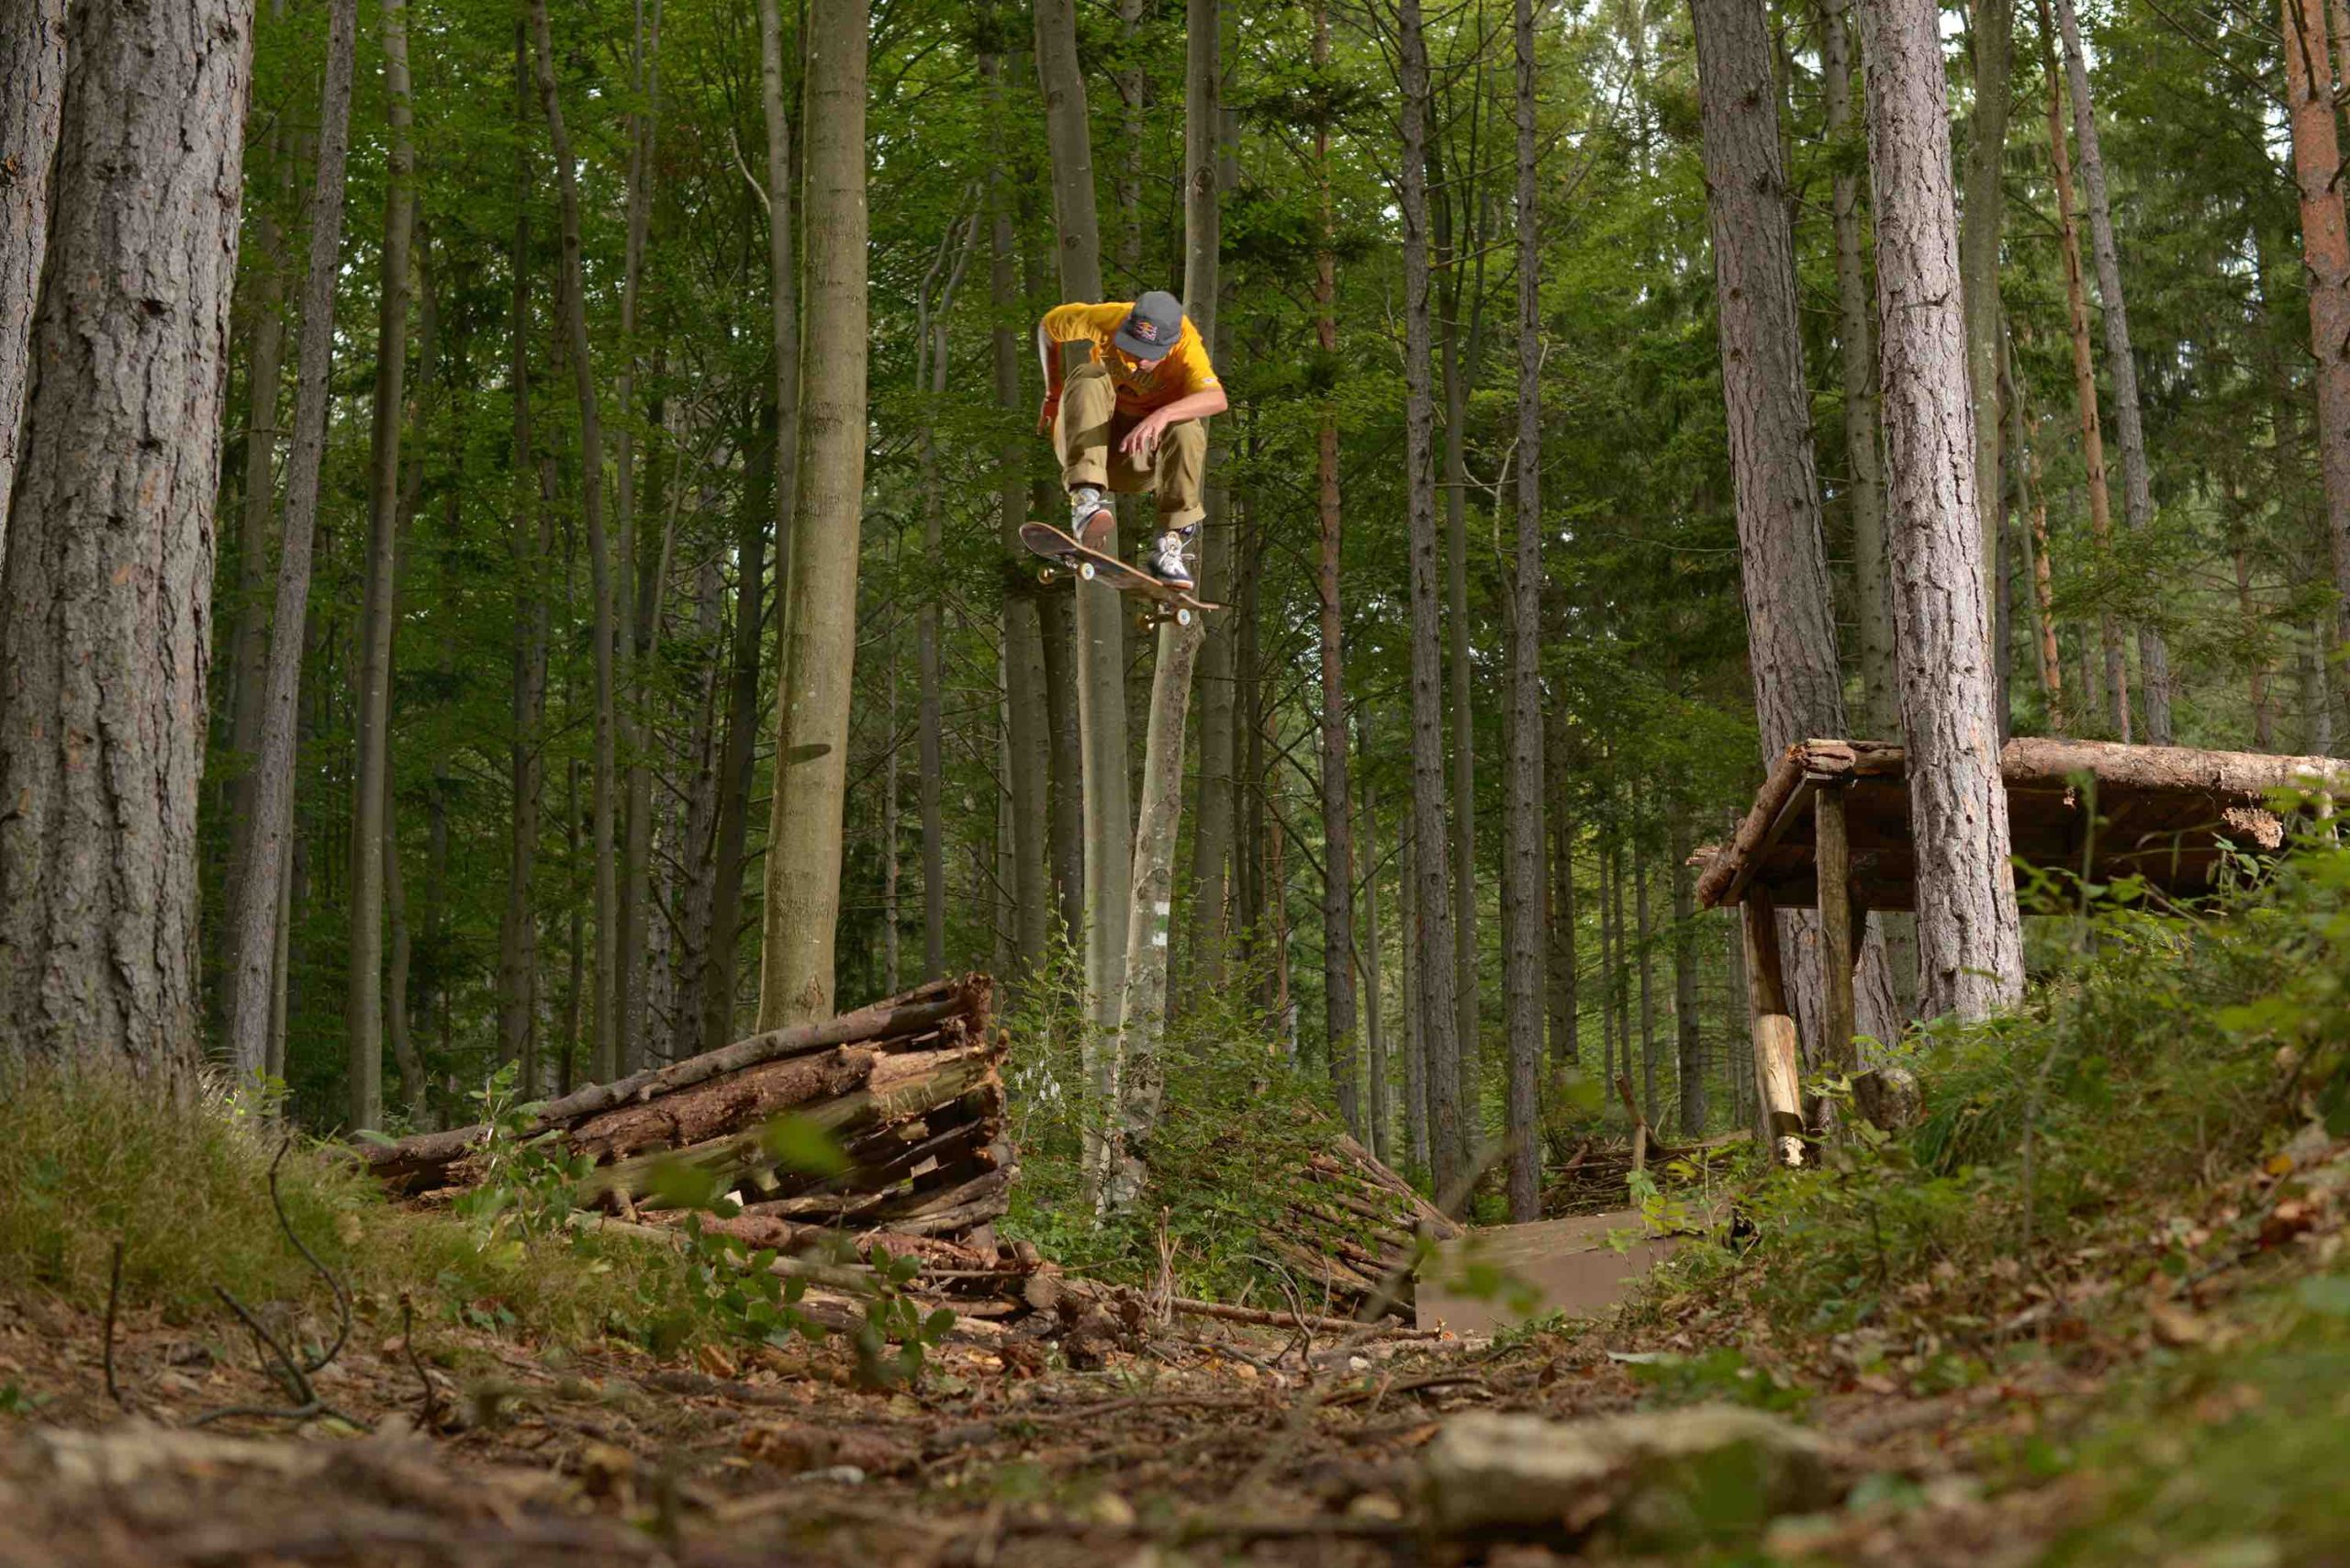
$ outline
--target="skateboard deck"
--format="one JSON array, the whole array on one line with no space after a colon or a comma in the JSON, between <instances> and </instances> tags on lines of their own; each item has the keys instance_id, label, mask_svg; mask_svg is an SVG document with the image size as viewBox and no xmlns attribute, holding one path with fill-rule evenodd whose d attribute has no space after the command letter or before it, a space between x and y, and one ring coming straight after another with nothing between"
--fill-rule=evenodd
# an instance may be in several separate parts
<instances>
[{"instance_id":1,"label":"skateboard deck","mask_svg":"<svg viewBox=\"0 0 2350 1568\"><path fill-rule=\"evenodd\" d=\"M1201 600L1191 590L1173 588L1148 573L1115 556L1087 547L1060 529L1046 523L1028 521L1020 529L1021 543L1034 554L1054 564L1040 570L1042 579L1050 584L1058 571L1069 571L1084 580L1101 580L1118 590L1152 601L1159 610L1146 619L1170 620L1188 626L1195 614L1225 608L1222 604Z\"/></svg>"}]
</instances>

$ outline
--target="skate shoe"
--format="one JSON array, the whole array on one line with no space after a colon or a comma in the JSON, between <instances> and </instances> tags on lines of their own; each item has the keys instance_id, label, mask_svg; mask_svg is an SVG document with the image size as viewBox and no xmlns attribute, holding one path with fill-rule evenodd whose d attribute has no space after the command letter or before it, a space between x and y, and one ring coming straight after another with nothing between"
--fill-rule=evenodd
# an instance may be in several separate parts
<instances>
[{"instance_id":1,"label":"skate shoe","mask_svg":"<svg viewBox=\"0 0 2350 1568\"><path fill-rule=\"evenodd\" d=\"M1185 559L1185 551L1192 531L1189 527L1166 531L1159 534L1141 563L1143 568L1167 587L1189 592L1196 584Z\"/></svg>"},{"instance_id":2,"label":"skate shoe","mask_svg":"<svg viewBox=\"0 0 2350 1568\"><path fill-rule=\"evenodd\" d=\"M1091 485L1080 485L1071 491L1071 510L1069 532L1070 537L1091 548L1100 548L1099 541L1089 536L1089 526L1097 519L1111 515L1111 510L1104 493Z\"/></svg>"}]
</instances>

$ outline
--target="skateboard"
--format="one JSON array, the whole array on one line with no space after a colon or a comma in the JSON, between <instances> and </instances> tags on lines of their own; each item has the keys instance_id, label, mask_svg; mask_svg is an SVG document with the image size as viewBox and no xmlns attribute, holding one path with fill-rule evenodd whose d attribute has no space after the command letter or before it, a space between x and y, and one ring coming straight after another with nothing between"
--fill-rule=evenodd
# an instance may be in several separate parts
<instances>
[{"instance_id":1,"label":"skateboard","mask_svg":"<svg viewBox=\"0 0 2350 1568\"><path fill-rule=\"evenodd\" d=\"M1065 570L1086 581L1101 580L1123 593L1133 594L1150 601L1156 608L1143 611L1136 620L1145 631L1169 620L1187 628L1198 615L1225 606L1197 599L1191 590L1176 588L1125 561L1083 545L1064 531L1046 523L1029 521L1023 524L1019 533L1024 546L1050 564L1039 569L1040 581L1049 585Z\"/></svg>"}]
</instances>

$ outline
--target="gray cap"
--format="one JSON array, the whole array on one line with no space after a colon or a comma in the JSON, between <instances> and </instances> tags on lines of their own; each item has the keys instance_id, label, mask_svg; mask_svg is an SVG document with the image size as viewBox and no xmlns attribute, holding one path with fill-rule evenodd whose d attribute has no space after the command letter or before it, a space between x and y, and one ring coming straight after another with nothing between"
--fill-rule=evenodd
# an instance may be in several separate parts
<instances>
[{"instance_id":1,"label":"gray cap","mask_svg":"<svg viewBox=\"0 0 2350 1568\"><path fill-rule=\"evenodd\" d=\"M1170 353L1181 339L1183 318L1182 307L1173 295L1164 291L1150 291L1142 295L1114 335L1115 346L1138 359L1158 360Z\"/></svg>"}]
</instances>

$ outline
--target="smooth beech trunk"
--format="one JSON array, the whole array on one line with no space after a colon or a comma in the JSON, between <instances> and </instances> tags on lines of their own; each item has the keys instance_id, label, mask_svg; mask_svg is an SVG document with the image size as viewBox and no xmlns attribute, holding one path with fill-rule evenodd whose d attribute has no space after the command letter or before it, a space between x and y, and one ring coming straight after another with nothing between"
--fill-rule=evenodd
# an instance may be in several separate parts
<instances>
[{"instance_id":1,"label":"smooth beech trunk","mask_svg":"<svg viewBox=\"0 0 2350 1568\"><path fill-rule=\"evenodd\" d=\"M2125 520L2133 534L2143 535L2154 520L2151 474L2114 228L2086 61L2074 0L2053 0L2065 62L2104 329L2108 375L2112 390L2114 432L2122 469ZM2173 743L2167 654L2159 628L2141 623L2137 634L2148 741L2165 746Z\"/></svg>"},{"instance_id":2,"label":"smooth beech trunk","mask_svg":"<svg viewBox=\"0 0 2350 1568\"><path fill-rule=\"evenodd\" d=\"M1371 1153L1392 1165L1395 1159L1393 1095L1383 1002L1384 948L1378 892L1383 873L1379 855L1376 798L1367 770L1361 773L1360 811L1354 818L1356 852L1361 870L1361 918L1356 929L1357 973L1361 991L1368 1055L1368 1101L1366 1112Z\"/></svg>"},{"instance_id":3,"label":"smooth beech trunk","mask_svg":"<svg viewBox=\"0 0 2350 1568\"><path fill-rule=\"evenodd\" d=\"M1541 464L1541 308L1537 70L1533 0L1516 0L1514 17L1516 140L1517 315L1516 449L1514 460L1516 519L1510 671L1510 716L1503 869L1504 985L1507 1070L1505 1126L1510 1150L1507 1190L1512 1222L1539 1218L1540 1140L1538 1088L1544 1036L1546 928L1544 722L1541 672L1543 594Z\"/></svg>"},{"instance_id":4,"label":"smooth beech trunk","mask_svg":"<svg viewBox=\"0 0 2350 1568\"><path fill-rule=\"evenodd\" d=\"M5 553L10 497L17 464L20 420L30 377L34 322L50 225L50 176L58 145L67 66L67 0L10 0L0 7L0 553ZM268 328L257 324L257 347Z\"/></svg>"},{"instance_id":5,"label":"smooth beech trunk","mask_svg":"<svg viewBox=\"0 0 2350 1568\"><path fill-rule=\"evenodd\" d=\"M1466 1142L1460 1095L1461 1050L1457 1005L1451 858L1447 835L1431 347L1430 274L1426 151L1431 95L1427 55L1419 0L1399 0L1397 40L1402 96L1401 196L1405 309L1406 473L1411 619L1412 812L1418 938L1417 1006L1425 1054L1432 1172L1440 1202L1460 1202Z\"/></svg>"},{"instance_id":6,"label":"smooth beech trunk","mask_svg":"<svg viewBox=\"0 0 2350 1568\"><path fill-rule=\"evenodd\" d=\"M1675 805L1669 824L1669 871L1673 925L1672 945L1678 1087L1678 1129L1684 1137L1695 1138L1704 1134L1708 1114L1703 1044L1698 1001L1698 965L1693 872L1688 863L1690 848L1686 812Z\"/></svg>"},{"instance_id":7,"label":"smooth beech trunk","mask_svg":"<svg viewBox=\"0 0 2350 1568\"><path fill-rule=\"evenodd\" d=\"M807 1022L833 1012L850 702L856 647L858 559L867 426L867 0L813 0L807 16L806 262L809 319L802 339L800 456L777 711L776 776L767 858L760 1028L772 1029Z\"/></svg>"},{"instance_id":8,"label":"smooth beech trunk","mask_svg":"<svg viewBox=\"0 0 2350 1568\"><path fill-rule=\"evenodd\" d=\"M38 374L26 395L0 601L0 1068L34 1060L124 1070L177 1095L193 1092L203 1044L197 952L197 817L206 724L214 515L239 232L243 130L252 44L250 0L185 0L174 5L82 4L69 15L43 284L28 339Z\"/></svg>"},{"instance_id":9,"label":"smooth beech trunk","mask_svg":"<svg viewBox=\"0 0 2350 1568\"><path fill-rule=\"evenodd\" d=\"M2350 705L2350 226L2345 224L2333 83L2327 45L2327 18L2315 0L2280 0L2294 175L2299 196L2312 354L2316 364L2317 439L2335 587L2341 596L2331 655L2338 701Z\"/></svg>"},{"instance_id":10,"label":"smooth beech trunk","mask_svg":"<svg viewBox=\"0 0 2350 1568\"><path fill-rule=\"evenodd\" d=\"M2022 966L1987 627L1962 310L1945 91L1934 0L1863 0L1862 7L1875 217L1896 591L1895 609L1918 881L1920 1002L1924 1013L1976 1018L2020 998Z\"/></svg>"},{"instance_id":11,"label":"smooth beech trunk","mask_svg":"<svg viewBox=\"0 0 2350 1568\"><path fill-rule=\"evenodd\" d=\"M536 77L557 171L563 263L559 301L574 379L580 427L582 512L590 563L594 725L591 794L595 947L589 980L590 1058L587 1069L594 1081L608 1081L617 1075L618 867L616 862L615 694L616 618L613 566L605 526L602 426L586 310L578 174L557 89L546 0L531 0Z\"/></svg>"},{"instance_id":12,"label":"smooth beech trunk","mask_svg":"<svg viewBox=\"0 0 2350 1568\"><path fill-rule=\"evenodd\" d=\"M355 771L351 839L350 956L345 1016L347 1113L352 1128L377 1128L382 1121L381 1073L385 1026L383 978L386 844L389 820L389 704L402 437L406 417L406 378L415 208L415 171L405 0L382 0L382 33L388 161L369 474L368 530L360 625Z\"/></svg>"},{"instance_id":13,"label":"smooth beech trunk","mask_svg":"<svg viewBox=\"0 0 2350 1568\"><path fill-rule=\"evenodd\" d=\"M312 559L327 427L334 330L335 286L340 271L356 26L356 0L330 0L309 222L310 234L297 341L296 414L288 454L272 624L284 631L270 641L261 726L252 765L253 780L246 863L230 878L228 918L238 964L223 980L229 991L223 1010L227 1056L234 1071L247 1078L268 1069L275 986L273 981L287 902L284 885L291 860L295 766L306 636L290 629L308 626Z\"/></svg>"}]
</instances>

